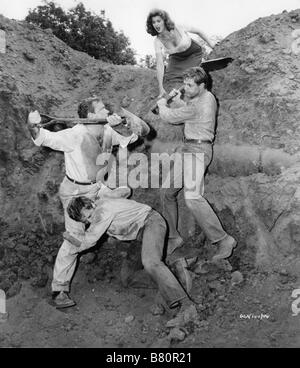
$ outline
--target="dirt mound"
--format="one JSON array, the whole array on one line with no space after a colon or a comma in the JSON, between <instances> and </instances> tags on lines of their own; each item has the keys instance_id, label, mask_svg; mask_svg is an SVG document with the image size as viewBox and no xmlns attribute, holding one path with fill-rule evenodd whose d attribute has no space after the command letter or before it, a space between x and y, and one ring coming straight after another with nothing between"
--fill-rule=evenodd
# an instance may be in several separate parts
<instances>
[{"instance_id":1,"label":"dirt mound","mask_svg":"<svg viewBox=\"0 0 300 368\"><path fill-rule=\"evenodd\" d=\"M236 224L235 233L239 233L240 242L245 241L247 248L253 246L256 250L256 264L288 264L294 272L299 272L300 232L299 222L300 218L299 186L300 180L300 65L299 52L295 52L295 46L298 41L294 36L300 27L300 9L294 11L259 19L241 30L227 37L210 57L217 57L230 54L235 60L226 70L215 72L213 77L214 91L220 101L219 123L216 144L216 159L211 170L217 178L210 177L207 187L211 201L219 211L221 217L230 228L228 217ZM230 144L232 152L227 158L221 154ZM224 176L234 176L235 179L225 179Z\"/></svg>"},{"instance_id":2,"label":"dirt mound","mask_svg":"<svg viewBox=\"0 0 300 368\"><path fill-rule=\"evenodd\" d=\"M292 154L300 151L300 128L299 124L300 106L300 92L299 88L300 78L300 70L299 55L293 52L293 46L297 41L293 36L293 32L300 27L300 9L289 13L285 12L281 14L259 19L241 30L227 37L221 44L210 56L214 58L229 54L235 61L226 69L216 72L213 77L213 89L221 103L219 118L218 137L217 143L229 143L234 145L246 143L263 147L278 148Z\"/></svg>"}]
</instances>

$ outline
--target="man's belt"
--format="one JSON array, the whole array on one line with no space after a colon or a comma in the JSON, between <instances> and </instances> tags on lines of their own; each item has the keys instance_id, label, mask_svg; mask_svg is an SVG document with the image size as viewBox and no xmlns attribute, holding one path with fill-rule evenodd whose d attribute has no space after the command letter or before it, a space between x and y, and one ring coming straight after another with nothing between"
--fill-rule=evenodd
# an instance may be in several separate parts
<instances>
[{"instance_id":1,"label":"man's belt","mask_svg":"<svg viewBox=\"0 0 300 368\"><path fill-rule=\"evenodd\" d=\"M210 144L213 143L209 140L193 139L191 139L183 138L183 142L186 143L199 143L197 144L204 143Z\"/></svg>"},{"instance_id":2,"label":"man's belt","mask_svg":"<svg viewBox=\"0 0 300 368\"><path fill-rule=\"evenodd\" d=\"M80 182L75 180L71 178L67 175L66 174L67 179L73 183L75 184L82 185L91 185L96 183L96 181L86 182Z\"/></svg>"}]
</instances>

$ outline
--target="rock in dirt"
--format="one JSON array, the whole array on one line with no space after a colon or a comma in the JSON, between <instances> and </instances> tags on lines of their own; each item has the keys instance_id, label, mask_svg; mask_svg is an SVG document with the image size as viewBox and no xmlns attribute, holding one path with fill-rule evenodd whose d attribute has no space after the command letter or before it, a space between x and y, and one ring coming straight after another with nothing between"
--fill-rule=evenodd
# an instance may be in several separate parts
<instances>
[{"instance_id":1,"label":"rock in dirt","mask_svg":"<svg viewBox=\"0 0 300 368\"><path fill-rule=\"evenodd\" d=\"M287 270L285 269L281 269L283 270L280 270L279 274L282 276L288 276L289 275Z\"/></svg>"},{"instance_id":2,"label":"rock in dirt","mask_svg":"<svg viewBox=\"0 0 300 368\"><path fill-rule=\"evenodd\" d=\"M231 274L231 283L233 286L236 285L241 284L244 280L244 278L241 272L237 271L236 271Z\"/></svg>"},{"instance_id":3,"label":"rock in dirt","mask_svg":"<svg viewBox=\"0 0 300 368\"><path fill-rule=\"evenodd\" d=\"M183 341L185 339L186 335L186 333L180 329L178 328L173 328L170 332L168 336L171 341Z\"/></svg>"},{"instance_id":4,"label":"rock in dirt","mask_svg":"<svg viewBox=\"0 0 300 368\"><path fill-rule=\"evenodd\" d=\"M153 316L157 316L162 315L165 313L165 309L164 309L163 305L159 304L155 304L151 306L150 311Z\"/></svg>"},{"instance_id":5,"label":"rock in dirt","mask_svg":"<svg viewBox=\"0 0 300 368\"><path fill-rule=\"evenodd\" d=\"M195 322L197 321L199 317L198 318L198 313L195 305L191 305L191 306L184 310L183 314L184 316L184 322L185 324L189 322Z\"/></svg>"},{"instance_id":6,"label":"rock in dirt","mask_svg":"<svg viewBox=\"0 0 300 368\"><path fill-rule=\"evenodd\" d=\"M23 54L26 60L31 61L29 62L34 62L36 59L36 55L35 55L32 53L28 51L24 51L26 52L23 52Z\"/></svg>"},{"instance_id":7,"label":"rock in dirt","mask_svg":"<svg viewBox=\"0 0 300 368\"><path fill-rule=\"evenodd\" d=\"M133 322L135 318L134 316L130 315L131 316L127 316L125 319L125 323L127 323L128 324Z\"/></svg>"}]
</instances>

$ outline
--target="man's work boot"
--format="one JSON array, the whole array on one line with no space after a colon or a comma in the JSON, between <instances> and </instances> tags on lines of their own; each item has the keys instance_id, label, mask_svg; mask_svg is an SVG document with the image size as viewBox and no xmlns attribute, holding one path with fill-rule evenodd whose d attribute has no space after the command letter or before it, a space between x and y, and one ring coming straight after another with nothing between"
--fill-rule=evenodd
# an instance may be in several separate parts
<instances>
[{"instance_id":1,"label":"man's work boot","mask_svg":"<svg viewBox=\"0 0 300 368\"><path fill-rule=\"evenodd\" d=\"M227 235L224 239L219 242L218 241L219 248L218 253L213 256L212 261L215 262L220 260L225 259L230 257L234 248L236 247L237 243L237 242L234 238L229 235Z\"/></svg>"},{"instance_id":2,"label":"man's work boot","mask_svg":"<svg viewBox=\"0 0 300 368\"><path fill-rule=\"evenodd\" d=\"M76 305L75 301L74 301L71 299L66 291L61 291L59 292L54 292L52 295L53 305L58 309L68 308Z\"/></svg>"},{"instance_id":3,"label":"man's work boot","mask_svg":"<svg viewBox=\"0 0 300 368\"><path fill-rule=\"evenodd\" d=\"M167 255L171 255L175 250L181 247L182 247L183 243L184 243L183 239L179 236L175 238L170 238L168 239L167 250Z\"/></svg>"}]
</instances>

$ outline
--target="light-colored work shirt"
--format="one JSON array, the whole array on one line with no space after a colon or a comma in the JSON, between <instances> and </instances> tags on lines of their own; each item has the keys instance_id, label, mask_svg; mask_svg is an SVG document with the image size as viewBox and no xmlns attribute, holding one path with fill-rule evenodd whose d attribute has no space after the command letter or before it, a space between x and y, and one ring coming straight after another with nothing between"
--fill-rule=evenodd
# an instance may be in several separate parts
<instances>
[{"instance_id":1,"label":"light-colored work shirt","mask_svg":"<svg viewBox=\"0 0 300 368\"><path fill-rule=\"evenodd\" d=\"M147 216L151 210L151 207L147 205L123 198L110 198L106 199L100 199L96 201L96 208L90 220L91 223L82 240L81 247L85 249L94 246L100 237L105 233L120 240L132 240L136 239L139 231L144 225Z\"/></svg>"},{"instance_id":2,"label":"light-colored work shirt","mask_svg":"<svg viewBox=\"0 0 300 368\"><path fill-rule=\"evenodd\" d=\"M45 146L60 151L64 152L66 173L70 178L80 182L90 182L95 181L99 168L96 164L98 155L102 153L102 149L96 135L92 134L84 124L77 124L74 127L57 132L52 132L45 129L41 128L39 134L35 140L32 141L38 146ZM130 143L136 140L137 136L133 135L129 137L124 137L117 133L110 126L106 125L103 131L104 133L111 137L110 142L114 145L120 144L124 148Z\"/></svg>"},{"instance_id":3,"label":"light-colored work shirt","mask_svg":"<svg viewBox=\"0 0 300 368\"><path fill-rule=\"evenodd\" d=\"M184 134L186 139L195 139L205 141L213 141L215 132L217 105L216 100L212 93L206 90L202 94L186 102L182 101L180 107L170 108L166 106L160 106L159 111L160 117L165 121L172 124L184 124Z\"/></svg>"},{"instance_id":4,"label":"light-colored work shirt","mask_svg":"<svg viewBox=\"0 0 300 368\"><path fill-rule=\"evenodd\" d=\"M101 152L101 147L96 137L89 132L85 125L78 124L71 128L56 132L51 132L45 129L41 128L38 136L33 142L38 146L44 146L60 151L64 152L66 174L71 178L79 182L88 182L96 180L96 175L99 169L96 164L96 159Z\"/></svg>"}]
</instances>

